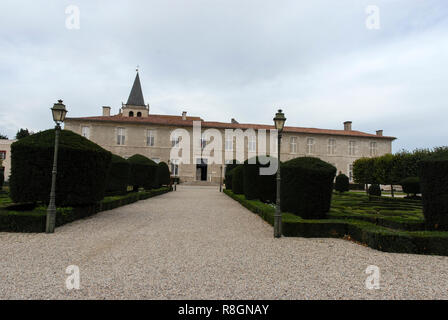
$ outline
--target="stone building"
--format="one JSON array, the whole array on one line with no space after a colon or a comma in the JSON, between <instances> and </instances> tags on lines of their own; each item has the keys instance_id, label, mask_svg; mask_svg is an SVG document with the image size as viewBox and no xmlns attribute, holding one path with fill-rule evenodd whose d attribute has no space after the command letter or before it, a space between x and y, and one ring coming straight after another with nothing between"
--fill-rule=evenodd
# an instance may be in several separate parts
<instances>
[{"instance_id":1,"label":"stone building","mask_svg":"<svg viewBox=\"0 0 448 320\"><path fill-rule=\"evenodd\" d=\"M157 162L163 161L169 164L172 176L178 176L181 181L192 181L203 180L218 182L222 174L222 164L211 163L210 158L202 153L210 141L204 136L194 137L193 130L193 123L201 125L202 130L213 129L223 135L218 147L214 148L213 153L222 154L222 159L234 159L236 155L236 138L226 134L229 129L239 129L243 130L252 129L255 135L248 135L244 140L244 158L247 159L256 155L261 145L260 135L263 131L274 129L273 125L253 124L242 124L233 119L229 122L205 121L197 116L188 116L185 110L179 116L171 115L152 114L149 105L144 102L138 71L127 102L121 106L118 114L111 115L111 108L103 105L102 116L67 118L65 122L65 129L71 130L82 135L115 154L128 158L135 154L141 154ZM348 175L352 181L352 164L357 158L364 157L379 156L391 152L391 145L394 137L384 136L381 129L374 134L353 130L351 121L345 121L341 130L334 130L284 126L281 148L281 160L283 161L302 156L311 156L318 157L336 166L338 170ZM171 156L171 149L178 147L178 138L170 136L172 132L179 128L185 129L190 134L191 150L190 163L186 164ZM266 150L270 147L270 135L268 131L267 135ZM287 119L291 123L294 119Z\"/></svg>"},{"instance_id":2,"label":"stone building","mask_svg":"<svg viewBox=\"0 0 448 320\"><path fill-rule=\"evenodd\" d=\"M10 174L11 170L11 151L10 153L11 148L11 144L18 140L16 140L0 139L0 158L2 165L5 169L4 171L4 175L5 181L8 181L9 179Z\"/></svg>"}]
</instances>

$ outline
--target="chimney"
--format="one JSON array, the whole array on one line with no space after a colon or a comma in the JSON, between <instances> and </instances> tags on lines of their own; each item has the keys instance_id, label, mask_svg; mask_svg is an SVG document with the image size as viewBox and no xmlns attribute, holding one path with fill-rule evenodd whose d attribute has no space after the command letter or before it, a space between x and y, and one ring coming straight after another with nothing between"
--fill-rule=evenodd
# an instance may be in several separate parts
<instances>
[{"instance_id":1,"label":"chimney","mask_svg":"<svg viewBox=\"0 0 448 320\"><path fill-rule=\"evenodd\" d=\"M233 118L231 118L231 123L236 124L240 123Z\"/></svg>"},{"instance_id":2,"label":"chimney","mask_svg":"<svg viewBox=\"0 0 448 320\"><path fill-rule=\"evenodd\" d=\"M182 114L182 120L186 120L187 118L186 114L187 116L187 111L183 111Z\"/></svg>"},{"instance_id":3,"label":"chimney","mask_svg":"<svg viewBox=\"0 0 448 320\"><path fill-rule=\"evenodd\" d=\"M352 121L345 121L344 124L344 131L351 131L352 129Z\"/></svg>"},{"instance_id":4,"label":"chimney","mask_svg":"<svg viewBox=\"0 0 448 320\"><path fill-rule=\"evenodd\" d=\"M110 113L111 107L107 106L104 106L102 107L103 111L103 116L110 116Z\"/></svg>"},{"instance_id":5,"label":"chimney","mask_svg":"<svg viewBox=\"0 0 448 320\"><path fill-rule=\"evenodd\" d=\"M383 130L377 130L376 133L377 136L383 136Z\"/></svg>"}]
</instances>

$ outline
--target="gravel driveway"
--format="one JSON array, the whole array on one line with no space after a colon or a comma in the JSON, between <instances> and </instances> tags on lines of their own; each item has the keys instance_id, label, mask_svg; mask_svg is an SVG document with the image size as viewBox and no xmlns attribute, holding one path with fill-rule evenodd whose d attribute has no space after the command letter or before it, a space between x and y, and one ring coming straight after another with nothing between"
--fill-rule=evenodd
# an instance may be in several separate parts
<instances>
[{"instance_id":1,"label":"gravel driveway","mask_svg":"<svg viewBox=\"0 0 448 320\"><path fill-rule=\"evenodd\" d=\"M384 253L343 240L334 239L274 238L271 226L213 187L179 186L177 191L109 211L57 228L54 234L28 234L0 233L0 299L63 299L67 298L108 299L345 299L351 298L373 299L448 299L448 257ZM370 264L380 267L380 289L367 290L365 286L366 269ZM67 290L65 283L68 276L65 272L68 265L77 265L80 271L80 290Z\"/></svg>"}]
</instances>

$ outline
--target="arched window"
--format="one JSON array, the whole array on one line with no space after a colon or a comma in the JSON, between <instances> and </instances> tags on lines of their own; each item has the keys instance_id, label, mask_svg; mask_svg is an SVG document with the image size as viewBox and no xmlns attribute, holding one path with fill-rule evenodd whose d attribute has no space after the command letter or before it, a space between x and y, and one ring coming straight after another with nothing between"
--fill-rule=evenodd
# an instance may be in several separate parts
<instances>
[{"instance_id":1,"label":"arched window","mask_svg":"<svg viewBox=\"0 0 448 320\"><path fill-rule=\"evenodd\" d=\"M137 112L137 117L141 117L142 115L142 113L141 112Z\"/></svg>"},{"instance_id":2,"label":"arched window","mask_svg":"<svg viewBox=\"0 0 448 320\"><path fill-rule=\"evenodd\" d=\"M134 116L134 112L132 111L129 112L129 117L133 117Z\"/></svg>"}]
</instances>

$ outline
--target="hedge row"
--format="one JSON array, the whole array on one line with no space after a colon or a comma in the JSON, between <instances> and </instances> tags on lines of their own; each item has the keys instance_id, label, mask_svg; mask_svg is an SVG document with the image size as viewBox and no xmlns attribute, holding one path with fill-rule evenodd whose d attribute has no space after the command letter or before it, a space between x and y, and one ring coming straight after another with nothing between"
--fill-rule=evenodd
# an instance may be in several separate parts
<instances>
[{"instance_id":1,"label":"hedge row","mask_svg":"<svg viewBox=\"0 0 448 320\"><path fill-rule=\"evenodd\" d=\"M56 226L60 226L73 221L87 217L99 212L109 210L128 204L141 200L147 199L170 191L170 187L162 187L162 188L119 196L106 198L96 204L77 207L67 207L57 208L56 222ZM0 232L45 232L46 216L46 207L40 206L31 211L13 211L4 209L0 209Z\"/></svg>"},{"instance_id":2,"label":"hedge row","mask_svg":"<svg viewBox=\"0 0 448 320\"><path fill-rule=\"evenodd\" d=\"M419 162L419 175L421 186L424 216L426 224L429 229L440 230L448 230L448 149L429 158Z\"/></svg>"},{"instance_id":3,"label":"hedge row","mask_svg":"<svg viewBox=\"0 0 448 320\"><path fill-rule=\"evenodd\" d=\"M111 160L111 153L85 138L69 130L61 130L59 137L59 148L58 155L56 201L58 206L81 206L87 204L95 203L104 197L109 167ZM48 203L51 186L55 135L55 129L37 133L21 139L11 144L11 158L10 195L14 202L39 202Z\"/></svg>"},{"instance_id":4,"label":"hedge row","mask_svg":"<svg viewBox=\"0 0 448 320\"><path fill-rule=\"evenodd\" d=\"M348 238L360 242L374 249L388 252L423 254L448 255L448 232L420 231L396 231L368 222L349 219L304 219L285 212L282 216L282 230L284 236L293 237L313 237ZM224 190L225 193L242 204L251 211L259 215L273 226L275 208L256 200L248 200L242 195L237 195L229 190Z\"/></svg>"}]
</instances>

